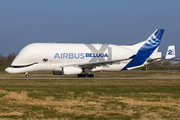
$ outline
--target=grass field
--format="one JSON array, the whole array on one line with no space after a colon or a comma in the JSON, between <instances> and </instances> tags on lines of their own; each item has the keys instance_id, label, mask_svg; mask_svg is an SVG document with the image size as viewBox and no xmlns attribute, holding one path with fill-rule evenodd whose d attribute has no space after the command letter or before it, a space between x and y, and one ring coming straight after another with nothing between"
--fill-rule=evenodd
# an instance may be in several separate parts
<instances>
[{"instance_id":1,"label":"grass field","mask_svg":"<svg viewBox=\"0 0 180 120\"><path fill-rule=\"evenodd\" d=\"M0 80L0 118L11 118L16 119L20 118L25 119L59 119L63 120L80 119L106 119L124 119L128 120L133 119L168 119L180 119L180 80L158 80L154 79L150 80L135 80L101 79L83 79L61 80L63 79L49 80L25 79L17 80L11 79L7 80Z\"/></svg>"},{"instance_id":2,"label":"grass field","mask_svg":"<svg viewBox=\"0 0 180 120\"><path fill-rule=\"evenodd\" d=\"M5 72L5 69L8 67L6 66L0 66L0 72Z\"/></svg>"},{"instance_id":3,"label":"grass field","mask_svg":"<svg viewBox=\"0 0 180 120\"><path fill-rule=\"evenodd\" d=\"M88 79L84 78L80 79L61 79L61 76L55 76L50 73L30 73L30 77L59 77L59 79L45 79L47 80L39 79L0 79L0 119L58 119L65 120L80 119L84 120L88 119L103 119L101 120L117 119L117 120L121 119L125 120L138 119L144 120L161 119L180 119L180 79L167 80L159 79L144 80L132 79ZM119 72L95 72L94 75L98 77L135 77L133 76L140 77L180 77L180 72L168 71L123 71ZM24 74L8 74L4 72L0 72L0 77L24 77ZM74 77L77 75L67 76L70 77Z\"/></svg>"}]
</instances>

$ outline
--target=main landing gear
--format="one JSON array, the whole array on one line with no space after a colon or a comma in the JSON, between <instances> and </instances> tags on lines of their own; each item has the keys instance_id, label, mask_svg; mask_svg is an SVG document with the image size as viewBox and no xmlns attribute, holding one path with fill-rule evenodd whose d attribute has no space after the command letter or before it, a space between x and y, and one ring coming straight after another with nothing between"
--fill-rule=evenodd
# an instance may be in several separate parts
<instances>
[{"instance_id":1,"label":"main landing gear","mask_svg":"<svg viewBox=\"0 0 180 120\"><path fill-rule=\"evenodd\" d=\"M28 72L25 73L25 74L26 79L27 78L29 77Z\"/></svg>"},{"instance_id":2,"label":"main landing gear","mask_svg":"<svg viewBox=\"0 0 180 120\"><path fill-rule=\"evenodd\" d=\"M92 74L78 74L77 77L94 77L94 75Z\"/></svg>"},{"instance_id":3,"label":"main landing gear","mask_svg":"<svg viewBox=\"0 0 180 120\"><path fill-rule=\"evenodd\" d=\"M77 75L77 77L95 77L93 76L95 75L91 74L90 73L92 69L87 68L83 68L83 72L86 74L82 74L82 73Z\"/></svg>"}]
</instances>

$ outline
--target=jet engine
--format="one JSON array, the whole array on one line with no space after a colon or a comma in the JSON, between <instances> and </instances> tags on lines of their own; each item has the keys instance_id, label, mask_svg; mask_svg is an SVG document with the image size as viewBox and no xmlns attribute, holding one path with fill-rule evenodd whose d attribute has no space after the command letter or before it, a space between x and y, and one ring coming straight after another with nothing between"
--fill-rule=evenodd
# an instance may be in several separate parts
<instances>
[{"instance_id":1,"label":"jet engine","mask_svg":"<svg viewBox=\"0 0 180 120\"><path fill-rule=\"evenodd\" d=\"M81 74L82 73L82 69L78 67L74 66L66 66L68 67L64 67L63 66L62 71L53 71L53 74L56 75L68 75L77 74Z\"/></svg>"}]
</instances>

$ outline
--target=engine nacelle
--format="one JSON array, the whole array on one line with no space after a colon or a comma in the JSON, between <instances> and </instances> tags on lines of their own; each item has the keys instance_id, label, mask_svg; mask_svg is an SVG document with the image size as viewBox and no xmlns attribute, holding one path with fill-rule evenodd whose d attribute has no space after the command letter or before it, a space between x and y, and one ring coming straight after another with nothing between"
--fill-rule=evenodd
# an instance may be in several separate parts
<instances>
[{"instance_id":1,"label":"engine nacelle","mask_svg":"<svg viewBox=\"0 0 180 120\"><path fill-rule=\"evenodd\" d=\"M63 67L63 73L66 75L78 74L82 73L82 69L78 67L74 66L69 66L67 67Z\"/></svg>"},{"instance_id":2,"label":"engine nacelle","mask_svg":"<svg viewBox=\"0 0 180 120\"><path fill-rule=\"evenodd\" d=\"M53 71L53 75L63 75L63 71Z\"/></svg>"},{"instance_id":3,"label":"engine nacelle","mask_svg":"<svg viewBox=\"0 0 180 120\"><path fill-rule=\"evenodd\" d=\"M67 75L78 74L82 73L82 69L78 67L74 66L70 66L66 67L55 69L57 71L53 71L53 75Z\"/></svg>"}]
</instances>

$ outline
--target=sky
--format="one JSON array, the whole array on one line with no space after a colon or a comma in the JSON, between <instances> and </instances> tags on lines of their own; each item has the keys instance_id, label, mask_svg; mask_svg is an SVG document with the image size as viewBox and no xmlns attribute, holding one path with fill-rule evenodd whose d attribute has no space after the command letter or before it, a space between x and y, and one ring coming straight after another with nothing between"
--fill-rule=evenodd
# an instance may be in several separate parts
<instances>
[{"instance_id":1,"label":"sky","mask_svg":"<svg viewBox=\"0 0 180 120\"><path fill-rule=\"evenodd\" d=\"M180 0L172 0L174 1L166 0L28 0L15 0L11 1L7 0L0 0L0 54L6 56L10 53L14 53L18 54L21 49L27 45L31 43L95 43L123 45L132 45L145 40L157 29L165 29L165 31L158 51L162 52L164 56L169 45L176 45L176 56L180 57L180 46L179 48L180 40Z\"/></svg>"}]
</instances>

